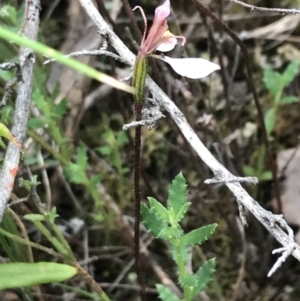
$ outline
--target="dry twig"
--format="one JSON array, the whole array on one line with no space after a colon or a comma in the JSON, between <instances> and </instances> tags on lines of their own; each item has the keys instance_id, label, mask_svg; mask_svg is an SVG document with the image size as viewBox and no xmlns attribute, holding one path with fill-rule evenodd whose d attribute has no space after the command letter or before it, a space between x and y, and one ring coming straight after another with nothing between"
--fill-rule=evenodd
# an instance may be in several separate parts
<instances>
[{"instance_id":1,"label":"dry twig","mask_svg":"<svg viewBox=\"0 0 300 301\"><path fill-rule=\"evenodd\" d=\"M237 0L226 0L228 1L242 6L251 10L252 11L256 11L268 13L285 14L300 14L300 10L298 9L288 9L276 8L272 8L260 7L244 3L244 2Z\"/></svg>"},{"instance_id":2,"label":"dry twig","mask_svg":"<svg viewBox=\"0 0 300 301\"><path fill-rule=\"evenodd\" d=\"M35 55L32 50L21 46L20 51L20 64L22 80L18 85L16 102L12 128L11 132L22 144L25 140L27 129L27 124L29 116L32 94L33 74L35 59ZM9 143L5 156L2 169L0 175L0 222L2 221L3 215L5 210L13 188L15 179L19 168L20 152L19 148L12 143ZM40 0L32 0L27 2L26 17L26 21L22 30L22 34L29 39L36 40L39 26L39 16Z\"/></svg>"}]
</instances>

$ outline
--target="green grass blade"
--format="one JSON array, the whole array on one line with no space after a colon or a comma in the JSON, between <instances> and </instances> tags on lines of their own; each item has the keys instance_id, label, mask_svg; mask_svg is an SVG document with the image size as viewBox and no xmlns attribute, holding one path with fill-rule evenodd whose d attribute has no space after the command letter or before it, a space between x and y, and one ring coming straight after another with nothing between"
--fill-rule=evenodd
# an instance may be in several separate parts
<instances>
[{"instance_id":1,"label":"green grass blade","mask_svg":"<svg viewBox=\"0 0 300 301\"><path fill-rule=\"evenodd\" d=\"M41 262L37 263L8 263L0 264L0 289L16 288L23 287L31 286L39 284L57 282L63 281L69 279L77 274L77 269L71 266L63 264L48 262Z\"/></svg>"},{"instance_id":2,"label":"green grass blade","mask_svg":"<svg viewBox=\"0 0 300 301\"><path fill-rule=\"evenodd\" d=\"M21 36L6 29L0 26L0 38L10 41L19 45L24 46L30 48L36 52L44 55L57 61L78 71L88 76L113 87L130 93L134 92L133 88L103 73L99 72L93 68L82 63L72 58L68 57L61 53L43 44L29 39Z\"/></svg>"}]
</instances>

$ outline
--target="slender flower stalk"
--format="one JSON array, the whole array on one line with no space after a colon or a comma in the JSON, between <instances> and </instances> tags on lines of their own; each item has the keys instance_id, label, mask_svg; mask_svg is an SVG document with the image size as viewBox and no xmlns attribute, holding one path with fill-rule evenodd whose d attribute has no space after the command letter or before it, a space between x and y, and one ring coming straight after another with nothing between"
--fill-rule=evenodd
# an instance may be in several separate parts
<instances>
[{"instance_id":1,"label":"slender flower stalk","mask_svg":"<svg viewBox=\"0 0 300 301\"><path fill-rule=\"evenodd\" d=\"M137 55L133 69L133 71L132 84L135 89L134 98L135 102L140 103L144 102L143 101L145 88L146 76L147 76L148 60L147 56L139 54Z\"/></svg>"},{"instance_id":2,"label":"slender flower stalk","mask_svg":"<svg viewBox=\"0 0 300 301\"><path fill-rule=\"evenodd\" d=\"M148 57L151 56L166 62L172 67L174 71L181 75L194 79L205 77L214 71L220 69L218 65L201 58L172 58L165 56L153 55L154 51L166 52L172 50L180 39L183 47L187 39L182 36L177 36L171 33L168 28L167 19L170 14L170 0L165 0L164 3L156 8L153 23L148 33L147 19L141 6L136 6L133 10L139 9L142 15L144 22L144 31L139 52L136 58L133 70L132 84L135 90L134 95L134 110L136 122L142 120L142 112L148 65ZM141 125L138 125L135 130L134 159L134 184L135 206L135 224L134 231L135 253L135 262L138 279L141 289L141 300L145 301L145 289L140 266L140 243L139 239L140 227L140 206L141 201L140 184L140 167L141 145Z\"/></svg>"}]
</instances>

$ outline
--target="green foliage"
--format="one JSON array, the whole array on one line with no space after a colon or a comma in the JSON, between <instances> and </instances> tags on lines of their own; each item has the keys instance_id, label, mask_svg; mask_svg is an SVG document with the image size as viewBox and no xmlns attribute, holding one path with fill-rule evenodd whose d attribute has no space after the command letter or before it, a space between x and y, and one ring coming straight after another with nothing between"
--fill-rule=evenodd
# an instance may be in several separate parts
<instances>
[{"instance_id":1,"label":"green foliage","mask_svg":"<svg viewBox=\"0 0 300 301\"><path fill-rule=\"evenodd\" d=\"M217 226L217 224L210 224L212 225L205 226L194 230L184 235L181 242L188 246L192 246L196 245L201 244L205 241L214 233Z\"/></svg>"},{"instance_id":2,"label":"green foliage","mask_svg":"<svg viewBox=\"0 0 300 301\"><path fill-rule=\"evenodd\" d=\"M48 94L46 87L47 76L35 76L35 84L33 90L33 101L41 114L41 117L30 117L28 124L29 129L34 130L39 128L43 128L54 140L60 147L62 151L62 155L67 158L69 156L68 141L65 137L61 128L62 127L61 123L63 115L67 112L67 100L65 99L61 100L57 105L54 101L59 91L58 87L54 90L52 94ZM36 74L46 74L44 68L38 68L37 66Z\"/></svg>"},{"instance_id":3,"label":"green foliage","mask_svg":"<svg viewBox=\"0 0 300 301\"><path fill-rule=\"evenodd\" d=\"M69 162L66 167L64 171L65 176L70 182L83 185L93 198L99 212L91 215L99 222L103 220L103 215L102 215L104 203L100 195L99 190L97 186L99 182L101 182L102 178L103 178L101 174L97 174L95 175L89 176L87 172L88 160L86 146L80 145L77 149L77 157L75 162Z\"/></svg>"},{"instance_id":4,"label":"green foliage","mask_svg":"<svg viewBox=\"0 0 300 301\"><path fill-rule=\"evenodd\" d=\"M272 179L272 175L271 171L267 170L265 170L266 162L265 163L266 153L265 147L264 145L259 148L255 167L248 166L244 166L244 168L243 169L246 176L250 176L257 177L259 181L268 181Z\"/></svg>"},{"instance_id":5,"label":"green foliage","mask_svg":"<svg viewBox=\"0 0 300 301\"><path fill-rule=\"evenodd\" d=\"M64 172L67 179L71 182L77 184L81 184L85 185L89 182L88 178L86 174L87 162L88 158L87 157L86 148L82 145L77 148L77 157L75 163L71 162L70 161Z\"/></svg>"},{"instance_id":6,"label":"green foliage","mask_svg":"<svg viewBox=\"0 0 300 301\"><path fill-rule=\"evenodd\" d=\"M152 208L150 209L146 204L142 203L141 206L141 213L143 220L143 222L145 226L155 237L159 237L161 231L166 227L167 227L167 223L162 220L155 212Z\"/></svg>"},{"instance_id":7,"label":"green foliage","mask_svg":"<svg viewBox=\"0 0 300 301\"><path fill-rule=\"evenodd\" d=\"M38 180L38 176L37 175L33 175L31 181L25 179L24 181L23 179L23 186L29 193L31 190L32 186L36 187L41 184Z\"/></svg>"},{"instance_id":8,"label":"green foliage","mask_svg":"<svg viewBox=\"0 0 300 301\"><path fill-rule=\"evenodd\" d=\"M39 284L49 283L63 281L73 277L77 274L77 268L64 264L55 263L51 262L40 262L38 263L12 263L0 264L0 289L16 288L23 287L31 286Z\"/></svg>"},{"instance_id":9,"label":"green foliage","mask_svg":"<svg viewBox=\"0 0 300 301\"><path fill-rule=\"evenodd\" d=\"M195 296L205 288L211 280L215 272L215 258L213 258L208 260L198 269L197 273L196 271L197 287L194 293L196 295Z\"/></svg>"},{"instance_id":10,"label":"green foliage","mask_svg":"<svg viewBox=\"0 0 300 301\"><path fill-rule=\"evenodd\" d=\"M264 117L267 133L269 137L274 129L276 121L276 116L279 106L294 103L299 101L298 97L294 96L283 96L284 89L291 83L298 73L299 65L298 61L292 61L286 68L283 73L279 73L274 71L269 67L265 68L263 80L267 89L273 97L273 106L267 110Z\"/></svg>"},{"instance_id":11,"label":"green foliage","mask_svg":"<svg viewBox=\"0 0 300 301\"><path fill-rule=\"evenodd\" d=\"M183 299L180 299L168 288L160 284L156 284L156 288L158 292L159 296L161 300L176 301L180 301Z\"/></svg>"},{"instance_id":12,"label":"green foliage","mask_svg":"<svg viewBox=\"0 0 300 301\"><path fill-rule=\"evenodd\" d=\"M118 173L118 174L123 175L129 172L128 168L123 167L122 160L120 154L120 148L123 146L127 143L128 143L128 138L126 132L122 131L115 134L111 129L107 129L105 133L104 134L107 145L98 148L98 150L101 154L109 157L112 163L116 169Z\"/></svg>"},{"instance_id":13,"label":"green foliage","mask_svg":"<svg viewBox=\"0 0 300 301\"><path fill-rule=\"evenodd\" d=\"M18 23L17 16L17 12L15 8L13 6L9 5L4 5L0 10L0 17L3 22L7 24L15 25Z\"/></svg>"},{"instance_id":14,"label":"green foliage","mask_svg":"<svg viewBox=\"0 0 300 301\"><path fill-rule=\"evenodd\" d=\"M187 187L185 179L182 174L181 172L180 174L176 176L172 183L171 189L169 191L169 197L167 205L168 209L174 212L175 216L179 213L183 205L185 205L187 201Z\"/></svg>"},{"instance_id":15,"label":"green foliage","mask_svg":"<svg viewBox=\"0 0 300 301\"><path fill-rule=\"evenodd\" d=\"M157 289L160 297L163 301L181 301L179 300L189 301L193 300L208 284L211 280L215 271L215 259L206 260L195 274L188 273L185 266L187 262L189 247L197 245L202 243L209 238L214 232L218 225L214 224L199 228L185 234L179 223L183 218L187 212L189 205L187 198L187 187L185 179L181 172L174 179L170 188L167 204L167 208L153 198L148 198L149 202L149 207L143 203L141 207L141 214L144 225L155 237L169 241L172 249L172 256L179 270L179 283L183 289L184 293L184 298L180 299L172 292L167 288L161 285L157 285Z\"/></svg>"},{"instance_id":16,"label":"green foliage","mask_svg":"<svg viewBox=\"0 0 300 301\"><path fill-rule=\"evenodd\" d=\"M264 73L263 80L265 85L272 97L273 102L271 107L267 110L264 116L264 120L269 141L273 139L271 135L275 127L276 123L276 118L278 111L281 106L298 102L299 98L295 96L284 96L284 90L294 79L297 75L299 70L299 63L296 61L292 61L282 73L277 72L268 67L264 69ZM261 146L257 153L256 167L248 166L244 166L243 169L246 176L253 176L257 177L259 181L268 181L272 179L272 174L270 170L266 170L266 153L265 146Z\"/></svg>"},{"instance_id":17,"label":"green foliage","mask_svg":"<svg viewBox=\"0 0 300 301\"><path fill-rule=\"evenodd\" d=\"M1 7L0 5L0 23L1 27L7 28L12 32L17 33L19 30L23 21L24 15L25 5L23 5L21 9L18 10L17 11L15 5L6 4ZM11 45L9 41L6 41L0 38L0 44L1 62L10 61L17 61L17 55L18 57L17 49ZM6 82L11 79L12 79L14 74L15 74L15 70L11 71L0 70L0 77Z\"/></svg>"},{"instance_id":18,"label":"green foliage","mask_svg":"<svg viewBox=\"0 0 300 301\"><path fill-rule=\"evenodd\" d=\"M6 237L2 234L0 232L0 244L7 256L10 260L12 262L21 262L26 260L27 255L27 251L25 247L25 246L19 244L19 243L8 237ZM20 232L11 213L7 210L4 215L3 220L1 224L1 228L10 233L17 236L21 236Z\"/></svg>"}]
</instances>

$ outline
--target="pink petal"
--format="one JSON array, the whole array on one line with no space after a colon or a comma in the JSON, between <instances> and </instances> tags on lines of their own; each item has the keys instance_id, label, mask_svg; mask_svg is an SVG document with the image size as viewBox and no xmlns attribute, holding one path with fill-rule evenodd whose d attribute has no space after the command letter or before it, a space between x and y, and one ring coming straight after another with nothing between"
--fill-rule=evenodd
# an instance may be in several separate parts
<instances>
[{"instance_id":1,"label":"pink petal","mask_svg":"<svg viewBox=\"0 0 300 301\"><path fill-rule=\"evenodd\" d=\"M171 12L170 9L170 1L168 0L166 0L163 4L159 6L155 9L155 13L154 22L157 21L165 19L169 16Z\"/></svg>"}]
</instances>

